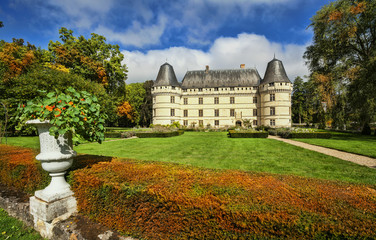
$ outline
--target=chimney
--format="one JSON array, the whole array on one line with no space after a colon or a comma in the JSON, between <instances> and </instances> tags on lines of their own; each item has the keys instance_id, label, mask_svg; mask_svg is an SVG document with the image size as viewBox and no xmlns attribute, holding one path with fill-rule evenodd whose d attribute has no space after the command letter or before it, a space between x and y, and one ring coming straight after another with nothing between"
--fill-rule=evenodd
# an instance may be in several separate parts
<instances>
[{"instance_id":1,"label":"chimney","mask_svg":"<svg viewBox=\"0 0 376 240\"><path fill-rule=\"evenodd\" d=\"M206 69L205 73L208 73L209 71L209 65L206 65Z\"/></svg>"},{"instance_id":2,"label":"chimney","mask_svg":"<svg viewBox=\"0 0 376 240\"><path fill-rule=\"evenodd\" d=\"M243 69L245 68L245 64L240 64L240 68Z\"/></svg>"}]
</instances>

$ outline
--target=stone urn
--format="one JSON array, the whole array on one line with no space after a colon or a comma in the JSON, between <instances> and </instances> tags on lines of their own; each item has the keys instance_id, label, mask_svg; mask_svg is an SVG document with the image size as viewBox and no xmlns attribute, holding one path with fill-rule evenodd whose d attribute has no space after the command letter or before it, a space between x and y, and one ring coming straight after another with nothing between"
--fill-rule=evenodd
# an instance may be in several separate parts
<instances>
[{"instance_id":1,"label":"stone urn","mask_svg":"<svg viewBox=\"0 0 376 240\"><path fill-rule=\"evenodd\" d=\"M49 134L49 130L52 125L48 122L50 121L30 120L26 123L36 126L39 134L40 148L40 153L36 157L37 160L41 161L42 168L49 173L52 178L50 184L44 189L35 192L35 196L47 202L53 201L73 195L69 185L66 181L64 175L65 177L66 170L70 168L73 162L73 157L77 155L73 149L72 138L71 134L60 135L57 139Z\"/></svg>"}]
</instances>

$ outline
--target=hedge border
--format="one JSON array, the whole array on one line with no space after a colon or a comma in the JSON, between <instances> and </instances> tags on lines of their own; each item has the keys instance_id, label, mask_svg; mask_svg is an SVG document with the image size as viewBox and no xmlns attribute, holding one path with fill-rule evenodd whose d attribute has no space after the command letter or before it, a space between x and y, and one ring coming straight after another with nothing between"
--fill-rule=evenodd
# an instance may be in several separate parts
<instances>
[{"instance_id":1,"label":"hedge border","mask_svg":"<svg viewBox=\"0 0 376 240\"><path fill-rule=\"evenodd\" d=\"M230 130L228 132L228 137L233 138L267 138L268 136L268 132L249 132L243 131L245 132L240 131Z\"/></svg>"}]
</instances>

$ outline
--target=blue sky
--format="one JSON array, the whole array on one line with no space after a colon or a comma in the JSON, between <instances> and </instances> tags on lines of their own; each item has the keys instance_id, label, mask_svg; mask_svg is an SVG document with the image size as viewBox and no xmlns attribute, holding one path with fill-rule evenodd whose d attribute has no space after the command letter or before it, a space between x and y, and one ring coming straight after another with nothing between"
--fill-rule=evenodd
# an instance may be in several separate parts
<instances>
[{"instance_id":1,"label":"blue sky","mask_svg":"<svg viewBox=\"0 0 376 240\"><path fill-rule=\"evenodd\" d=\"M156 78L160 66L167 60L174 68L180 82L187 70L204 69L207 64L212 69L228 69L237 68L243 63L248 67L256 67L262 78L267 64L275 56L283 62L290 79L308 74L302 55L312 39L312 29L307 28L310 23L310 18L324 5L331 2L327 0L131 0L2 0L0 7L0 19L5 25L0 30L0 39L10 41L14 38L20 38L42 48L47 48L49 40L59 41L58 30L63 27L73 30L75 36L84 35L87 39L93 31L104 36L110 44L118 44L125 57L124 63L128 68L128 83L139 82Z\"/></svg>"}]
</instances>

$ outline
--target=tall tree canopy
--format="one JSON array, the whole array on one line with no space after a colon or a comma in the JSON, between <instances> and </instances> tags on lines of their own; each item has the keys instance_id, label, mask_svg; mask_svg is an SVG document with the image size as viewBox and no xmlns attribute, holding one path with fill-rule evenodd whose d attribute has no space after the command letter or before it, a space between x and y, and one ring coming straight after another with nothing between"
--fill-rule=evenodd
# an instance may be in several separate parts
<instances>
[{"instance_id":1,"label":"tall tree canopy","mask_svg":"<svg viewBox=\"0 0 376 240\"><path fill-rule=\"evenodd\" d=\"M316 14L311 20L311 26L314 32L313 44L307 48L304 56L312 73L311 77L318 87L322 101L326 103L329 109L333 113L338 113L338 110L345 111L346 107L344 101L350 101L351 105L351 115L364 126L371 121L375 120L376 106L376 7L376 1L372 0L364 0L360 1L352 0L337 0L325 6L320 10Z\"/></svg>"},{"instance_id":2,"label":"tall tree canopy","mask_svg":"<svg viewBox=\"0 0 376 240\"><path fill-rule=\"evenodd\" d=\"M125 90L125 81L127 77L127 71L126 66L121 63L124 58L123 54L120 51L118 45L106 44L106 38L93 32L90 39L85 39L82 35L77 38L73 36L73 31L62 27L59 31L62 43L58 41L54 42L50 41L48 48L51 53L51 62L56 65L61 65L73 72L82 76L86 79L102 84L109 93L118 93L123 94Z\"/></svg>"}]
</instances>

